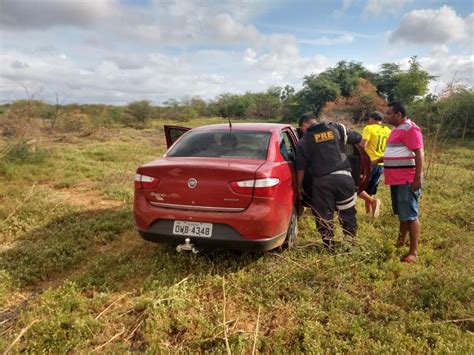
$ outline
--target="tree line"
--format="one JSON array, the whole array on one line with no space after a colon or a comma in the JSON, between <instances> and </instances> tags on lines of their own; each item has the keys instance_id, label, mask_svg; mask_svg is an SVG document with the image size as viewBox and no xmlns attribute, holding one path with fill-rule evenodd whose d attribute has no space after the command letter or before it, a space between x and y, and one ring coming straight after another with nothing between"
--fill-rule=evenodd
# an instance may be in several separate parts
<instances>
[{"instance_id":1,"label":"tree line","mask_svg":"<svg viewBox=\"0 0 474 355\"><path fill-rule=\"evenodd\" d=\"M18 132L22 132L27 117L40 117L44 128L47 132L91 131L99 127L106 127L119 123L136 128L145 128L152 118L186 122L199 117L221 117L235 119L247 118L262 121L266 120L288 122L296 122L301 113L327 114L331 119L338 118L348 119L357 123L364 120L375 109L383 110L386 106L387 101L399 100L408 105L409 112L415 116L420 125L431 130L448 130L451 135L464 136L473 134L474 94L472 89L452 85L439 96L427 94L429 81L436 79L422 68L416 57L411 57L408 68L404 70L399 63L383 63L377 72L370 71L359 62L353 61L342 61L320 73L307 75L303 78L301 90L297 90L290 85L269 87L265 92L247 92L243 94L224 93L211 100L207 101L199 97L173 98L159 105L145 100L131 102L125 106L66 104L57 94L53 105L31 98L0 106L0 118L3 128L2 135L18 136Z\"/></svg>"},{"instance_id":2,"label":"tree line","mask_svg":"<svg viewBox=\"0 0 474 355\"><path fill-rule=\"evenodd\" d=\"M340 97L348 98L357 94L363 94L363 100L368 107L373 106L377 96L390 100L398 99L408 104L427 93L430 80L434 79L429 73L422 69L416 57L411 57L408 70L402 70L400 64L394 63L383 63L378 72L371 72L359 62L351 61L342 61L318 74L311 74L303 77L302 88L298 91L290 85L281 87L277 86L270 87L267 91L258 93L248 92L241 94L224 93L209 101L205 101L199 97L186 98L182 100L171 99L158 106L159 117L179 119L186 121L196 117L217 116L236 118L279 119L289 122L293 121L304 112L320 113L326 103L333 101ZM147 101L137 101L129 104L128 108L132 111L143 111L147 106L150 113L152 104ZM368 81L375 89L376 94L361 93L357 85L361 79Z\"/></svg>"}]
</instances>

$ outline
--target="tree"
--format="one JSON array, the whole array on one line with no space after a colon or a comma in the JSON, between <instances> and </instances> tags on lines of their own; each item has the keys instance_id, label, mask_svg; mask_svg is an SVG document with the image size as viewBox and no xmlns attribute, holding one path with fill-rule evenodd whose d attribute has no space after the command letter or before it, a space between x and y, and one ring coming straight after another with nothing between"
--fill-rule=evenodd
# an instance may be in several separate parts
<instances>
[{"instance_id":1,"label":"tree","mask_svg":"<svg viewBox=\"0 0 474 355\"><path fill-rule=\"evenodd\" d=\"M218 114L223 117L234 117L241 118L245 117L247 111L251 104L250 97L249 93L242 95L236 95L228 93L220 95L217 100L215 104L216 109Z\"/></svg>"},{"instance_id":2,"label":"tree","mask_svg":"<svg viewBox=\"0 0 474 355\"><path fill-rule=\"evenodd\" d=\"M395 63L383 63L379 72L375 74L374 79L374 83L376 86L378 95L384 95L389 102L395 100L395 88L398 84L399 79L399 75L401 72L400 65Z\"/></svg>"},{"instance_id":3,"label":"tree","mask_svg":"<svg viewBox=\"0 0 474 355\"><path fill-rule=\"evenodd\" d=\"M295 89L290 85L286 85L281 91L280 95L280 99L282 106L281 110L282 116L283 121L290 121L297 116L297 102L295 93Z\"/></svg>"},{"instance_id":4,"label":"tree","mask_svg":"<svg viewBox=\"0 0 474 355\"><path fill-rule=\"evenodd\" d=\"M279 98L280 90L276 94L276 91L271 92L270 90L266 93L247 93L248 99L251 103L246 113L246 117L258 118L265 119L270 119L275 118L280 115L281 109L281 103Z\"/></svg>"},{"instance_id":5,"label":"tree","mask_svg":"<svg viewBox=\"0 0 474 355\"><path fill-rule=\"evenodd\" d=\"M321 74L321 76L324 76L338 85L340 89L341 95L348 97L354 94L356 90L358 81L361 78L367 78L372 74L359 62L355 62L353 61L349 62L343 61L339 61L335 67L328 69Z\"/></svg>"},{"instance_id":6,"label":"tree","mask_svg":"<svg viewBox=\"0 0 474 355\"><path fill-rule=\"evenodd\" d=\"M428 72L424 71L418 61L416 55L410 58L410 68L406 71L402 71L399 64L393 63L383 63L379 72L375 75L374 80L379 94L386 96L388 101L399 100L407 104L411 103L417 96L422 96L426 94L428 90L428 84L434 77L430 76Z\"/></svg>"},{"instance_id":7,"label":"tree","mask_svg":"<svg viewBox=\"0 0 474 355\"><path fill-rule=\"evenodd\" d=\"M395 98L407 104L411 103L417 96L424 96L427 92L429 83L434 77L430 76L428 72L424 71L418 61L416 55L410 58L410 67L407 72L397 73L396 78L397 82L394 91Z\"/></svg>"},{"instance_id":8,"label":"tree","mask_svg":"<svg viewBox=\"0 0 474 355\"><path fill-rule=\"evenodd\" d=\"M193 96L195 97L192 97L189 103L189 106L196 112L198 116L205 116L207 111L207 105L206 101L205 101L198 96Z\"/></svg>"},{"instance_id":9,"label":"tree","mask_svg":"<svg viewBox=\"0 0 474 355\"><path fill-rule=\"evenodd\" d=\"M126 107L124 117L124 123L128 126L133 127L138 129L144 128L148 123L151 117L153 112L153 108L150 102L145 100L140 101L136 101L129 103Z\"/></svg>"},{"instance_id":10,"label":"tree","mask_svg":"<svg viewBox=\"0 0 474 355\"><path fill-rule=\"evenodd\" d=\"M339 86L324 75L317 75L313 74L305 77L304 76L303 89L297 93L297 101L300 106L301 111L307 111L312 112L317 116L327 102L335 100L341 93Z\"/></svg>"},{"instance_id":11,"label":"tree","mask_svg":"<svg viewBox=\"0 0 474 355\"><path fill-rule=\"evenodd\" d=\"M277 86L272 86L267 89L267 94L273 96L277 98L279 98L283 89L281 87Z\"/></svg>"},{"instance_id":12,"label":"tree","mask_svg":"<svg viewBox=\"0 0 474 355\"><path fill-rule=\"evenodd\" d=\"M60 100L60 96L56 92L55 94L56 101L54 105L44 104L41 109L39 115L43 119L43 123L48 132L52 132L55 128L58 121L66 112L64 108L64 100Z\"/></svg>"}]
</instances>

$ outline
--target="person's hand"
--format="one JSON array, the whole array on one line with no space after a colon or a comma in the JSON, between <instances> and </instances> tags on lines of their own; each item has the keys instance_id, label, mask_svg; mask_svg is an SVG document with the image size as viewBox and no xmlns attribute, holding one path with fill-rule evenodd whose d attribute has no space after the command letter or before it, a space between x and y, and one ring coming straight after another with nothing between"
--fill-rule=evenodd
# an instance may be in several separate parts
<instances>
[{"instance_id":1,"label":"person's hand","mask_svg":"<svg viewBox=\"0 0 474 355\"><path fill-rule=\"evenodd\" d=\"M371 161L372 166L376 166L383 161L383 158L379 158Z\"/></svg>"},{"instance_id":2,"label":"person's hand","mask_svg":"<svg viewBox=\"0 0 474 355\"><path fill-rule=\"evenodd\" d=\"M298 196L299 200L303 200L303 194L304 192L302 187L299 187L298 190Z\"/></svg>"},{"instance_id":3,"label":"person's hand","mask_svg":"<svg viewBox=\"0 0 474 355\"><path fill-rule=\"evenodd\" d=\"M415 177L415 178L412 184L411 185L411 191L414 192L418 190L422 186L421 177Z\"/></svg>"}]
</instances>

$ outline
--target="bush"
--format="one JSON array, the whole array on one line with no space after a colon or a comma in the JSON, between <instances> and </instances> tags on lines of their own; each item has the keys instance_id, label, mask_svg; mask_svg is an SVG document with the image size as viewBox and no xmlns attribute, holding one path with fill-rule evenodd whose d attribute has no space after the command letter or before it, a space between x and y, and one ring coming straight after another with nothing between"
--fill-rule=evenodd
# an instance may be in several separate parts
<instances>
[{"instance_id":1,"label":"bush","mask_svg":"<svg viewBox=\"0 0 474 355\"><path fill-rule=\"evenodd\" d=\"M150 102L145 100L137 101L129 103L126 107L125 112L123 119L124 124L130 127L140 129L146 127L150 120L153 112L153 108Z\"/></svg>"},{"instance_id":2,"label":"bush","mask_svg":"<svg viewBox=\"0 0 474 355\"><path fill-rule=\"evenodd\" d=\"M190 120L194 119L198 117L198 112L194 109L191 107L188 106L183 108L181 117L177 117L181 120L186 122Z\"/></svg>"},{"instance_id":3,"label":"bush","mask_svg":"<svg viewBox=\"0 0 474 355\"><path fill-rule=\"evenodd\" d=\"M269 92L267 93L259 93L251 94L251 104L248 108L246 114L247 117L250 117L262 119L270 119L278 117L281 115L281 107L282 105L280 101L279 95L275 95Z\"/></svg>"},{"instance_id":4,"label":"bush","mask_svg":"<svg viewBox=\"0 0 474 355\"><path fill-rule=\"evenodd\" d=\"M416 101L409 106L409 110L420 126L425 129L426 133L432 137L436 136L438 138L459 137L472 136L474 132L474 89L456 88L439 99L431 95L422 100Z\"/></svg>"},{"instance_id":5,"label":"bush","mask_svg":"<svg viewBox=\"0 0 474 355\"><path fill-rule=\"evenodd\" d=\"M124 111L122 107L111 106L107 108L107 119L109 122L116 123L120 121L124 114Z\"/></svg>"},{"instance_id":6,"label":"bush","mask_svg":"<svg viewBox=\"0 0 474 355\"><path fill-rule=\"evenodd\" d=\"M47 150L38 148L36 146L27 142L21 142L14 145L6 152L5 156L5 160L9 162L16 163L40 163L44 161L47 156Z\"/></svg>"},{"instance_id":7,"label":"bush","mask_svg":"<svg viewBox=\"0 0 474 355\"><path fill-rule=\"evenodd\" d=\"M4 114L0 116L0 133L2 136L11 138L17 142L26 141L40 135L40 125L34 118L38 113L42 103L34 100L19 100L10 104Z\"/></svg>"}]
</instances>

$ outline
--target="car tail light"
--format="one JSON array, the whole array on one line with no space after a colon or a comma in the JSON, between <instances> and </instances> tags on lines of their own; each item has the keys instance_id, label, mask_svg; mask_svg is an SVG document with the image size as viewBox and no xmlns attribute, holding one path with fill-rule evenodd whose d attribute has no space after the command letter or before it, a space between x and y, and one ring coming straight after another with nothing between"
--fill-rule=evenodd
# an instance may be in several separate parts
<instances>
[{"instance_id":1,"label":"car tail light","mask_svg":"<svg viewBox=\"0 0 474 355\"><path fill-rule=\"evenodd\" d=\"M263 178L261 179L251 180L237 181L231 182L231 186L234 192L241 194L250 195L254 194L255 196L264 197L273 197L279 183L279 178Z\"/></svg>"},{"instance_id":2,"label":"car tail light","mask_svg":"<svg viewBox=\"0 0 474 355\"><path fill-rule=\"evenodd\" d=\"M158 185L159 179L155 177L152 177L140 174L136 174L135 177L134 181L135 189L150 189L155 187Z\"/></svg>"}]
</instances>

